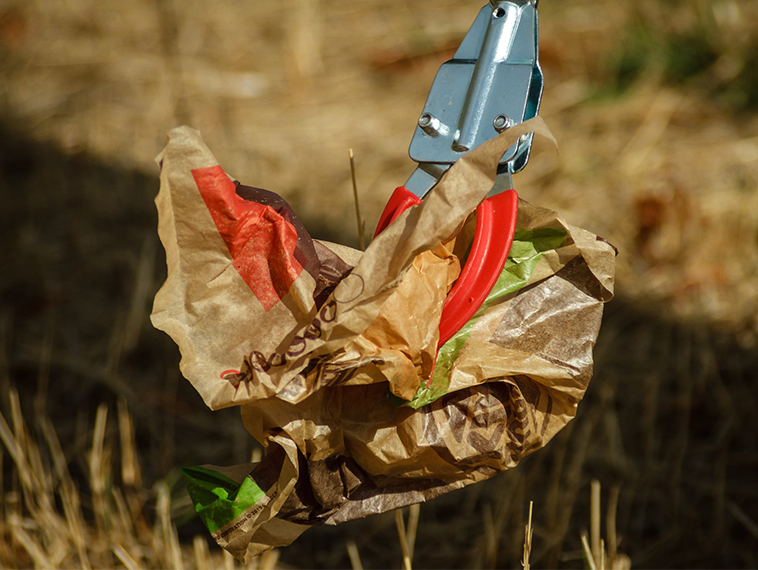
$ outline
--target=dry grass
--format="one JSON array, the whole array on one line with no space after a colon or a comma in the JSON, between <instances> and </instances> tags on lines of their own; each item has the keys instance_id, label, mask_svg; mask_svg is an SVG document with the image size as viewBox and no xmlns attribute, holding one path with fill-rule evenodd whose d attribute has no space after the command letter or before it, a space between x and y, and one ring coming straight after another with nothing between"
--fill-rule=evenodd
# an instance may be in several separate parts
<instances>
[{"instance_id":1,"label":"dry grass","mask_svg":"<svg viewBox=\"0 0 758 570\"><path fill-rule=\"evenodd\" d=\"M172 496L168 482L158 482L149 490L142 486L132 420L122 399L118 407L118 432L121 449L116 449L109 440L108 407L104 404L98 408L90 447L86 455L87 471L86 481L79 482L73 477L69 468L70 459L64 455L56 431L45 412L36 415L36 430L32 431L25 422L17 393L10 392L11 423L0 413L0 437L13 465L11 482L0 486L3 514L0 524L0 563L3 567L68 568L203 568L240 568L229 555L215 548L210 552L206 537L197 535L191 545L180 545L176 528L172 520ZM273 569L276 565L279 552L273 551L251 561L245 568ZM112 471L120 450L120 478ZM44 447L37 442L40 434L44 440Z\"/></svg>"},{"instance_id":2,"label":"dry grass","mask_svg":"<svg viewBox=\"0 0 758 570\"><path fill-rule=\"evenodd\" d=\"M7 0L0 5L0 258L0 408L5 419L0 447L2 508L0 562L3 566L177 566L229 565L194 521L185 522L175 468L195 463L245 463L255 449L233 410L210 414L177 373L177 351L146 321L151 299L166 273L155 234L156 155L168 129L183 121L199 129L225 168L244 182L280 192L317 236L358 246L348 148L353 148L363 215L370 233L387 198L413 169L405 150L434 73L469 25L482 1L413 3L403 0L240 2L137 0L129 2ZM542 57L547 82L542 113L561 142L560 155L539 150L515 184L521 195L607 238L620 248L618 298L610 305L596 353L596 376L576 420L547 447L507 474L424 505L414 541L407 530L405 555L392 515L311 531L267 563L300 567L401 567L406 559L417 567L579 567L585 564L580 530L587 527L591 559L607 566L620 550L638 567L757 567L758 499L752 475L758 470L755 370L758 365L758 115L758 0L542 1ZM595 477L609 490L604 549L600 547L597 493L590 492ZM534 505L530 559L523 556L530 500Z\"/></svg>"},{"instance_id":3,"label":"dry grass","mask_svg":"<svg viewBox=\"0 0 758 570\"><path fill-rule=\"evenodd\" d=\"M628 570L631 566L631 561L628 556L618 551L618 538L616 532L616 519L619 490L618 486L613 488L609 502L606 520L607 524L607 532L606 539L601 538L601 486L599 480L593 480L591 486L591 528L590 539L586 530L582 532L581 538L586 564L592 570L603 570L607 567L611 570Z\"/></svg>"}]
</instances>

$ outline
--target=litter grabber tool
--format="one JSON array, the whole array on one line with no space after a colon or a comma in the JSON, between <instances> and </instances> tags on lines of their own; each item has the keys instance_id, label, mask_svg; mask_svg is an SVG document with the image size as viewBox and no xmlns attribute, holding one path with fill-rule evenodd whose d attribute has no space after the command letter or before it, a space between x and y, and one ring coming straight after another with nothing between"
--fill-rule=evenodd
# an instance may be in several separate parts
<instances>
[{"instance_id":1,"label":"litter grabber tool","mask_svg":"<svg viewBox=\"0 0 758 570\"><path fill-rule=\"evenodd\" d=\"M409 154L419 165L404 185L394 191L379 221L375 235L379 234L405 210L420 203L446 172L461 156L513 126L537 115L543 90L543 77L538 58L538 25L537 0L491 1L479 13L453 58L441 66L434 81L411 142ZM524 169L529 159L534 134L522 136L502 157L493 189L476 210L476 232L469 256L461 274L445 301L439 328L441 347L476 313L502 271L512 244L518 212L518 197L512 185L512 174Z\"/></svg>"},{"instance_id":2,"label":"litter grabber tool","mask_svg":"<svg viewBox=\"0 0 758 570\"><path fill-rule=\"evenodd\" d=\"M428 501L515 467L525 456L545 446L574 416L592 375L592 355L605 303L612 295L615 252L606 241L565 221L556 213L517 199L510 177L528 162L533 133L549 135L537 114L544 81L538 64L536 1L490 1L479 14L453 59L442 65L424 107L409 150L419 167L393 195L379 224L380 235L363 251L311 237L291 206L278 194L233 180L194 129L173 128L160 156L159 233L167 253L167 279L156 298L151 321L174 339L182 355L181 370L212 410L239 406L246 430L266 449L261 461L229 467L195 466L182 471L196 511L218 544L243 562L270 548L286 546L313 525L334 525ZM465 239L476 209L476 234L467 257Z\"/></svg>"}]
</instances>

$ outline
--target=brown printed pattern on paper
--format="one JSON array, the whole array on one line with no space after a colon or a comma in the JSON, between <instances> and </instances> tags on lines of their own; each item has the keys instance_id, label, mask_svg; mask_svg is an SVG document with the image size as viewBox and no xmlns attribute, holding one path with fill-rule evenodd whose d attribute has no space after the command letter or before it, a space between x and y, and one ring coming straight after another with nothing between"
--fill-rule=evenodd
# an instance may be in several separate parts
<instances>
[{"instance_id":1,"label":"brown printed pattern on paper","mask_svg":"<svg viewBox=\"0 0 758 570\"><path fill-rule=\"evenodd\" d=\"M423 414L423 431L425 439L446 462L474 467L488 465L495 467L515 465L534 444L532 436L535 431L536 423L531 404L525 400L519 387L505 382L489 383L451 394L418 411Z\"/></svg>"}]
</instances>

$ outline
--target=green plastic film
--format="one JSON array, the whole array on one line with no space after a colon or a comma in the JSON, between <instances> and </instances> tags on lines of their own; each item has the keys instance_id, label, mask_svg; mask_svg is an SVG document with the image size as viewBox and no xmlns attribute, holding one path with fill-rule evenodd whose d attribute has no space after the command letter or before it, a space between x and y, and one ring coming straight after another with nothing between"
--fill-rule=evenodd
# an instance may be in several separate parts
<instances>
[{"instance_id":1,"label":"green plastic film","mask_svg":"<svg viewBox=\"0 0 758 570\"><path fill-rule=\"evenodd\" d=\"M213 533L236 519L265 497L265 491L259 487L251 477L246 477L241 484L216 471L201 467L182 468L182 473L186 482L188 491L197 512L209 531Z\"/></svg>"}]
</instances>

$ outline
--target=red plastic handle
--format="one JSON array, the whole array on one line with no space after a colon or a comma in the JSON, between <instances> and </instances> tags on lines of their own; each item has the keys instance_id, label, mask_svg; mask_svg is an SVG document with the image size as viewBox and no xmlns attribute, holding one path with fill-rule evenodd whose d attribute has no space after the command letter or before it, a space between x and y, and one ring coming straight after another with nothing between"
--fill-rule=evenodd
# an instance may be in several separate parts
<instances>
[{"instance_id":1,"label":"red plastic handle","mask_svg":"<svg viewBox=\"0 0 758 570\"><path fill-rule=\"evenodd\" d=\"M515 190L509 190L486 199L477 209L477 223L475 236L469 256L462 272L446 299L444 304L439 328L440 336L438 347L442 346L469 321L481 306L500 275L507 259L514 236L518 212L518 197Z\"/></svg>"},{"instance_id":2,"label":"red plastic handle","mask_svg":"<svg viewBox=\"0 0 758 570\"><path fill-rule=\"evenodd\" d=\"M376 229L374 237L378 235L383 231L407 209L413 206L421 203L421 199L417 196L409 191L403 186L395 189L386 206L381 216Z\"/></svg>"},{"instance_id":3,"label":"red plastic handle","mask_svg":"<svg viewBox=\"0 0 758 570\"><path fill-rule=\"evenodd\" d=\"M438 347L442 346L469 321L481 306L500 275L507 259L512 243L515 231L518 212L518 197L515 190L509 190L488 198L478 206L475 236L470 253L462 272L446 299L444 304L439 328L440 336ZM399 187L394 191L379 221L375 235L379 234L405 210L414 205L420 204L421 200L404 187Z\"/></svg>"}]
</instances>

